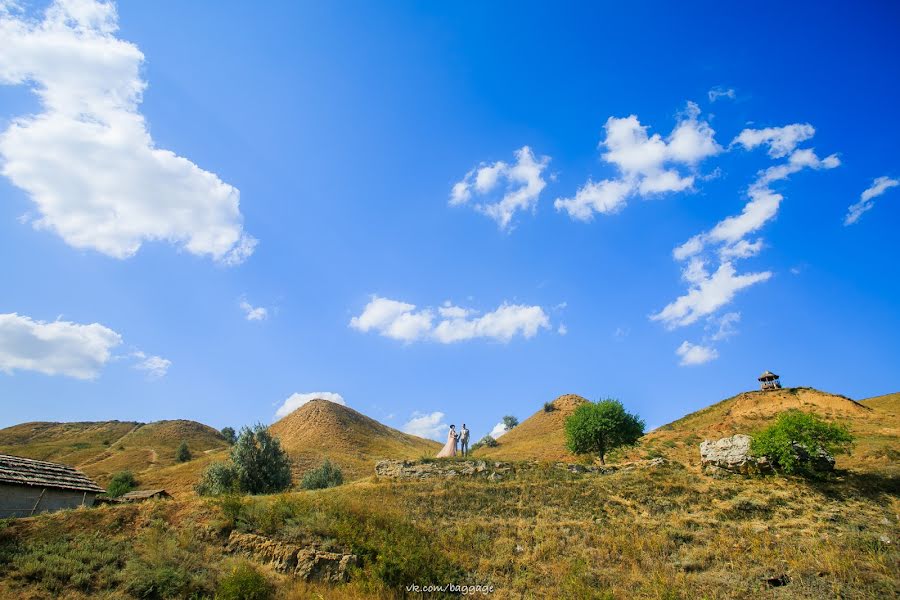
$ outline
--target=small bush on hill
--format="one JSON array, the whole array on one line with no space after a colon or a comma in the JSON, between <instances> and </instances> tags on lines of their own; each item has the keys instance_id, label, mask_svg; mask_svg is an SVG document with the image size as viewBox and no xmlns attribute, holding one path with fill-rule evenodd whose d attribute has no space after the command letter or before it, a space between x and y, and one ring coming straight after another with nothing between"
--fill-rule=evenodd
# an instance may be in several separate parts
<instances>
[{"instance_id":1,"label":"small bush on hill","mask_svg":"<svg viewBox=\"0 0 900 600\"><path fill-rule=\"evenodd\" d=\"M496 439L489 435L487 435L471 446L472 451L482 447L487 447L491 448L499 446L499 443Z\"/></svg>"},{"instance_id":2,"label":"small bush on hill","mask_svg":"<svg viewBox=\"0 0 900 600\"><path fill-rule=\"evenodd\" d=\"M571 416L566 419L565 426L567 449L576 454L597 453L601 463L605 465L605 457L608 452L620 447L634 445L643 434L644 421L635 414L627 413L619 400L607 399L595 403L589 402L579 405Z\"/></svg>"},{"instance_id":3,"label":"small bush on hill","mask_svg":"<svg viewBox=\"0 0 900 600\"><path fill-rule=\"evenodd\" d=\"M122 573L126 590L137 598L165 599L170 598L206 598L212 596L214 589L214 576L208 568L203 548L191 531L179 531L160 521L155 521L141 533L135 544L135 556L128 561Z\"/></svg>"},{"instance_id":4,"label":"small bush on hill","mask_svg":"<svg viewBox=\"0 0 900 600\"><path fill-rule=\"evenodd\" d=\"M56 597L65 597L67 590L77 590L83 593L96 592L117 586L120 580L120 572L124 562L125 549L121 543L110 540L98 533L87 535L67 536L59 539L30 541L16 547L5 562L11 578L33 582Z\"/></svg>"},{"instance_id":5,"label":"small bush on hill","mask_svg":"<svg viewBox=\"0 0 900 600\"><path fill-rule=\"evenodd\" d=\"M192 456L186 441L182 441L180 445L177 450L176 456L177 462L187 462L191 460Z\"/></svg>"},{"instance_id":6,"label":"small bush on hill","mask_svg":"<svg viewBox=\"0 0 900 600\"><path fill-rule=\"evenodd\" d=\"M221 462L213 462L204 470L198 483L195 487L195 491L202 496L217 496L232 493L239 491L236 471L234 467L231 463Z\"/></svg>"},{"instance_id":7,"label":"small bush on hill","mask_svg":"<svg viewBox=\"0 0 900 600\"><path fill-rule=\"evenodd\" d=\"M776 468L786 474L812 474L811 461L802 461L795 447L800 447L809 456L813 457L823 451L833 455L847 453L853 441L853 437L845 426L826 422L816 415L795 410L790 410L779 415L775 423L754 436L750 449L756 456L767 456Z\"/></svg>"},{"instance_id":8,"label":"small bush on hill","mask_svg":"<svg viewBox=\"0 0 900 600\"><path fill-rule=\"evenodd\" d=\"M268 600L274 597L275 587L255 568L247 562L240 562L230 572L220 580L215 596L217 600Z\"/></svg>"},{"instance_id":9,"label":"small bush on hill","mask_svg":"<svg viewBox=\"0 0 900 600\"><path fill-rule=\"evenodd\" d=\"M545 412L552 412L556 410L556 408L553 402L549 402L545 402L543 406Z\"/></svg>"},{"instance_id":10,"label":"small bush on hill","mask_svg":"<svg viewBox=\"0 0 900 600\"><path fill-rule=\"evenodd\" d=\"M308 490L323 489L337 486L343 484L343 475L341 470L338 466L334 465L326 458L321 466L305 474L301 483L301 487Z\"/></svg>"},{"instance_id":11,"label":"small bush on hill","mask_svg":"<svg viewBox=\"0 0 900 600\"><path fill-rule=\"evenodd\" d=\"M505 429L508 431L519 425L518 419L514 416L510 415L505 415L502 419Z\"/></svg>"},{"instance_id":12,"label":"small bush on hill","mask_svg":"<svg viewBox=\"0 0 900 600\"><path fill-rule=\"evenodd\" d=\"M234 444L237 438L235 430L231 427L224 427L221 431L223 438L230 444Z\"/></svg>"},{"instance_id":13,"label":"small bush on hill","mask_svg":"<svg viewBox=\"0 0 900 600\"><path fill-rule=\"evenodd\" d=\"M126 470L114 474L109 482L107 490L107 495L111 497L118 497L134 489L137 485L137 481L131 471Z\"/></svg>"}]
</instances>

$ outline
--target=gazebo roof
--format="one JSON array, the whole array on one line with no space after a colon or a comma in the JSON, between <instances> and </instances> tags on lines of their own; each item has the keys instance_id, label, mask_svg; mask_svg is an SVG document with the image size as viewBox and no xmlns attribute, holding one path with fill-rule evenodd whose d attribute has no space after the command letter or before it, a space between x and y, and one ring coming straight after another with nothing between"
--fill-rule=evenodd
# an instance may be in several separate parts
<instances>
[{"instance_id":1,"label":"gazebo roof","mask_svg":"<svg viewBox=\"0 0 900 600\"><path fill-rule=\"evenodd\" d=\"M767 370L757 379L761 381L771 379L777 379L779 376L775 374L770 371Z\"/></svg>"}]
</instances>

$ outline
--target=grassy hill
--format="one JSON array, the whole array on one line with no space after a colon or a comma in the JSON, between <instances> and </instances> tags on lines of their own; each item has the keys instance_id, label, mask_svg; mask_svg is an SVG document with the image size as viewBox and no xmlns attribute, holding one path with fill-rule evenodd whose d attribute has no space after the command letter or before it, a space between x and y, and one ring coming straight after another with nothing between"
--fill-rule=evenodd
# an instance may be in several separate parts
<instances>
[{"instance_id":1,"label":"grassy hill","mask_svg":"<svg viewBox=\"0 0 900 600\"><path fill-rule=\"evenodd\" d=\"M417 458L436 455L441 444L395 430L352 409L326 400L311 400L271 426L270 431L277 437L294 462L294 468L297 475L319 465L325 457L340 466L349 480L373 475L375 462L385 458Z\"/></svg>"},{"instance_id":2,"label":"grassy hill","mask_svg":"<svg viewBox=\"0 0 900 600\"><path fill-rule=\"evenodd\" d=\"M104 486L113 473L130 469L138 479L141 487L158 484L161 480L157 473L174 467L191 475L192 484L206 460L207 455L222 454L228 445L219 432L208 426L190 420L169 420L148 423L109 421L64 423L42 422L26 423L0 430L0 452L44 460L48 460L76 466ZM176 450L183 441L187 443L195 459L183 465L176 461Z\"/></svg>"},{"instance_id":3,"label":"grassy hill","mask_svg":"<svg viewBox=\"0 0 900 600\"><path fill-rule=\"evenodd\" d=\"M583 397L573 394L558 396L549 406L550 410L543 408L498 439L499 446L492 448L481 448L473 454L480 458L489 458L501 460L573 461L574 457L565 449L564 421L578 406L586 401Z\"/></svg>"}]
</instances>

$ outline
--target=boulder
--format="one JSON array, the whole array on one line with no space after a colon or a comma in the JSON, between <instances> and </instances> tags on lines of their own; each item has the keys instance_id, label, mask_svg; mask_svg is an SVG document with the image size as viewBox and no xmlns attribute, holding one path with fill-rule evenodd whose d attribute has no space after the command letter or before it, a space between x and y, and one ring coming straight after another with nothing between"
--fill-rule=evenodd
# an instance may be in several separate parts
<instances>
[{"instance_id":1,"label":"boulder","mask_svg":"<svg viewBox=\"0 0 900 600\"><path fill-rule=\"evenodd\" d=\"M769 470L771 466L765 457L755 457L751 455L750 449L752 437L742 434L737 434L732 436L713 441L706 440L700 446L701 463L708 472L717 472L724 471L733 473L748 474Z\"/></svg>"},{"instance_id":2,"label":"boulder","mask_svg":"<svg viewBox=\"0 0 900 600\"><path fill-rule=\"evenodd\" d=\"M314 548L305 548L254 534L233 531L229 537L226 548L227 552L245 555L263 563L270 564L276 571L291 574L304 580L333 583L346 582L349 576L349 568L358 564L356 555L321 551Z\"/></svg>"},{"instance_id":3,"label":"boulder","mask_svg":"<svg viewBox=\"0 0 900 600\"><path fill-rule=\"evenodd\" d=\"M812 471L819 473L833 472L835 463L835 458L825 450L820 448L815 452L811 454L802 446L795 442L792 442L793 452L801 463L806 463L808 468Z\"/></svg>"}]
</instances>

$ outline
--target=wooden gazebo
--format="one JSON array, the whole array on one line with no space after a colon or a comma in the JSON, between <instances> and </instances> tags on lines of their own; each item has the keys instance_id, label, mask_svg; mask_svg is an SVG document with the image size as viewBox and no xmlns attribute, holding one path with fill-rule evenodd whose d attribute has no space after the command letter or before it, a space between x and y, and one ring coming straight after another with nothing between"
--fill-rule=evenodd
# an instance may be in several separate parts
<instances>
[{"instance_id":1,"label":"wooden gazebo","mask_svg":"<svg viewBox=\"0 0 900 600\"><path fill-rule=\"evenodd\" d=\"M758 378L761 386L761 390L768 390L781 389L781 385L779 376L767 370Z\"/></svg>"}]
</instances>

